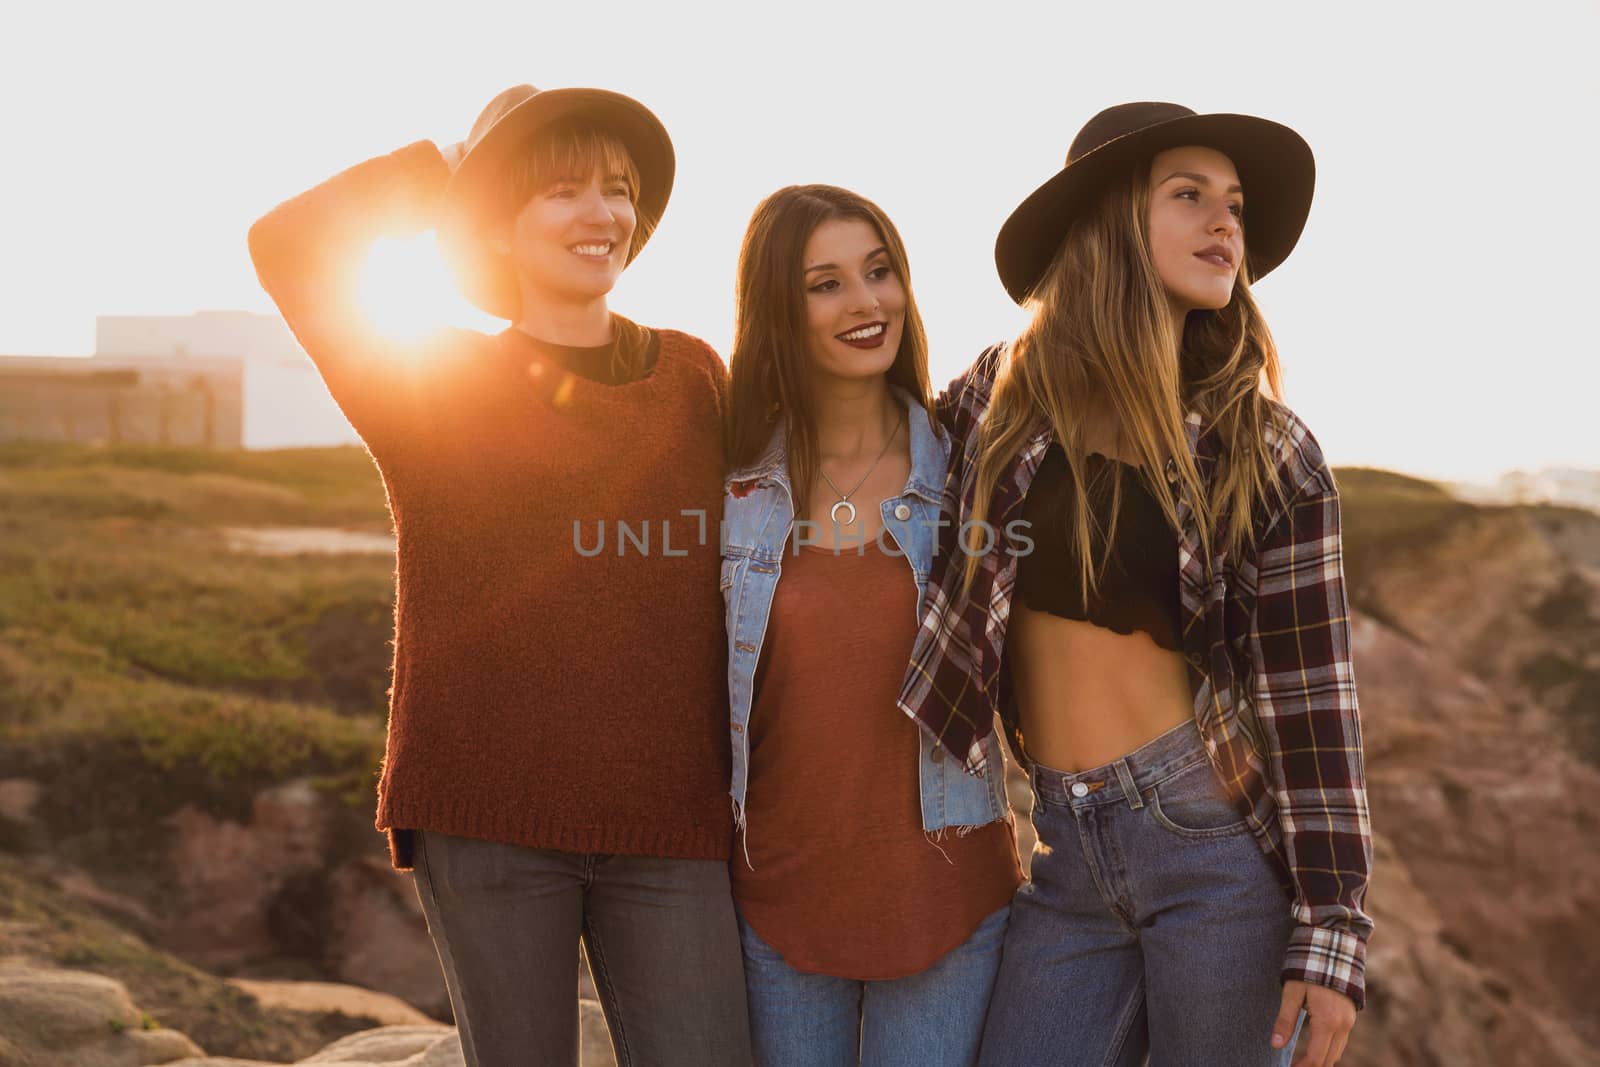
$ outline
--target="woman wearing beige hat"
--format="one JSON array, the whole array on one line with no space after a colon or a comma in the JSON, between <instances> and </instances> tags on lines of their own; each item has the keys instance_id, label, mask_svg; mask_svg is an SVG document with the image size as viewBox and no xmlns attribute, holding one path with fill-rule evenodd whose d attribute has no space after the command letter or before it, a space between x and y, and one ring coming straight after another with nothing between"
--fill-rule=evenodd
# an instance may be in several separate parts
<instances>
[{"instance_id":1,"label":"woman wearing beige hat","mask_svg":"<svg viewBox=\"0 0 1600 1067\"><path fill-rule=\"evenodd\" d=\"M526 86L504 92L482 113L466 143L442 150L425 141L359 165L276 208L252 227L249 244L260 277L375 459L386 488L398 542L395 647L387 748L378 790L377 827L389 832L395 866L415 869L417 889L443 969L469 1064L577 1063L577 945L583 942L620 1064L748 1064L750 1053L740 945L727 874L732 825L718 546L704 521L722 506L724 365L705 343L673 330L646 329L608 311L607 294L659 222L673 183L674 151L658 119L634 99L593 88L536 91ZM432 227L468 298L513 324L495 337L456 329L410 346L382 340L356 310L357 274L374 238Z\"/></svg>"},{"instance_id":2,"label":"woman wearing beige hat","mask_svg":"<svg viewBox=\"0 0 1600 1067\"><path fill-rule=\"evenodd\" d=\"M1310 149L1292 129L1247 115L1201 115L1175 104L1135 103L1102 111L1074 139L1065 167L1014 211L996 242L1001 281L1034 315L1017 340L988 350L936 403L955 440L945 494L947 527L900 705L974 771L986 763L983 741L997 712L1032 783L1038 840L1029 882L1016 893L981 1057L988 1064L1263 1064L1286 1062L1298 1038L1302 1065L1337 1063L1363 998L1371 839L1341 561L1338 490L1314 436L1279 400L1278 353L1249 288L1290 254L1309 212L1314 172ZM1027 545L1008 536L1014 520L1028 522Z\"/></svg>"}]
</instances>

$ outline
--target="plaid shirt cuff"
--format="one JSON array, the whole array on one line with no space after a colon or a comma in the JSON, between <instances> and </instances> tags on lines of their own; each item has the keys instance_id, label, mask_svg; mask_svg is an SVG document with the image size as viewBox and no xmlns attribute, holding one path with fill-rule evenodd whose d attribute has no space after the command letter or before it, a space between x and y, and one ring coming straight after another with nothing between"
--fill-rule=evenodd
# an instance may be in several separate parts
<instances>
[{"instance_id":1,"label":"plaid shirt cuff","mask_svg":"<svg viewBox=\"0 0 1600 1067\"><path fill-rule=\"evenodd\" d=\"M1281 976L1284 981L1296 980L1328 987L1351 998L1358 1011L1364 1007L1364 972L1366 945L1360 937L1350 932L1323 927L1300 925L1293 931Z\"/></svg>"}]
</instances>

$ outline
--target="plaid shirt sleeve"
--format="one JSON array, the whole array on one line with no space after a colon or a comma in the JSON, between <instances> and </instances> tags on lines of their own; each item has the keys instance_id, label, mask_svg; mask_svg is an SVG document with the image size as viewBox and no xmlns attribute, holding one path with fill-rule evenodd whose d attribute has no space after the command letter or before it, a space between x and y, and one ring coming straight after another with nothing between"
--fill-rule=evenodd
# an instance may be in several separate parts
<instances>
[{"instance_id":1,"label":"plaid shirt sleeve","mask_svg":"<svg viewBox=\"0 0 1600 1067\"><path fill-rule=\"evenodd\" d=\"M1293 450L1309 472L1259 546L1255 624L1252 628L1253 698L1266 752L1267 785L1276 803L1284 856L1292 873L1296 922L1281 977L1330 987L1364 1006L1364 955L1373 922L1363 910L1372 852L1357 699L1351 657L1348 607L1343 575L1338 492L1313 439L1302 428Z\"/></svg>"}]
</instances>

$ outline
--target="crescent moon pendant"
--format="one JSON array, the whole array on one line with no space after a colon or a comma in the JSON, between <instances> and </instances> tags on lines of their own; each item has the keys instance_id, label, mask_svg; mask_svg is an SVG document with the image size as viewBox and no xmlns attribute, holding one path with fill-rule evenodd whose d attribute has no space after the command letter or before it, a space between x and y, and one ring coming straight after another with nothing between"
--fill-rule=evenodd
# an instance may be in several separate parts
<instances>
[{"instance_id":1,"label":"crescent moon pendant","mask_svg":"<svg viewBox=\"0 0 1600 1067\"><path fill-rule=\"evenodd\" d=\"M833 505L830 511L830 517L834 523L847 526L856 523L857 511L854 505L846 500L840 500ZM847 517L841 522L839 514L841 509L846 509Z\"/></svg>"}]
</instances>

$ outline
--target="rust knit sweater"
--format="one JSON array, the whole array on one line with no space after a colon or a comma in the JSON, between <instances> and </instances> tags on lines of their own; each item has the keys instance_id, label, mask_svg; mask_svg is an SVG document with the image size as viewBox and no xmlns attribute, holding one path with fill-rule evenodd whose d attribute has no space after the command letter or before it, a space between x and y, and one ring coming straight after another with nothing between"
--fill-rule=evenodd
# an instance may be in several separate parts
<instances>
[{"instance_id":1,"label":"rust knit sweater","mask_svg":"<svg viewBox=\"0 0 1600 1067\"><path fill-rule=\"evenodd\" d=\"M378 792L377 828L390 830L396 867L410 867L410 830L424 829L555 850L726 859L731 835L724 641L716 523L683 512L720 516L723 457L718 436L727 371L707 344L679 332L659 331L659 356L644 378L619 385L567 377L556 404L552 390L561 373L513 330L497 337L455 330L414 346L381 340L355 309L356 276L373 238L427 228L448 174L436 147L423 142L352 168L276 209L253 226L249 242L259 276L372 454L383 476L398 542L395 647L386 755Z\"/></svg>"}]
</instances>

